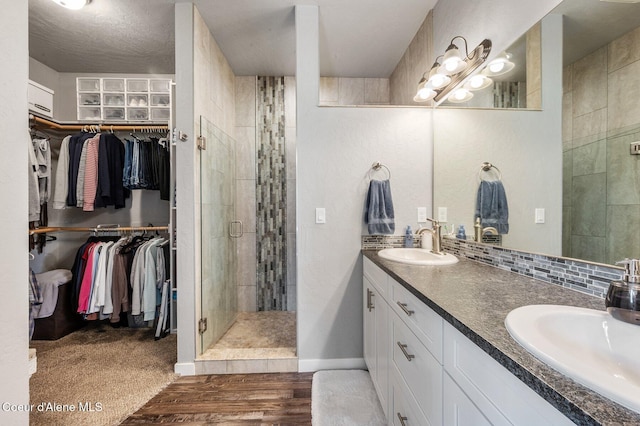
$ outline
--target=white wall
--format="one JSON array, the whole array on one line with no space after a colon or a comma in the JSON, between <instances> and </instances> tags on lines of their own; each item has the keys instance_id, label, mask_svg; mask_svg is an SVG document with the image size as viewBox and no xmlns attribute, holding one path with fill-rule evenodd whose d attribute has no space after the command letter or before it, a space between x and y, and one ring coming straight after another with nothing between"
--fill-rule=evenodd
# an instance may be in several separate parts
<instances>
[{"instance_id":1,"label":"white wall","mask_svg":"<svg viewBox=\"0 0 640 426\"><path fill-rule=\"evenodd\" d=\"M2 293L0 300L3 324L0 330L0 340L2 347L0 354L0 403L29 404L28 357L28 251L26 231L28 225L27 190L28 108L27 99L28 61L28 2L4 2L0 16L0 48L5 66L0 68L0 121L0 198L5 203L0 211L0 218L3 226L0 262ZM28 425L28 413L0 410L0 425Z\"/></svg>"},{"instance_id":2,"label":"white wall","mask_svg":"<svg viewBox=\"0 0 640 426\"><path fill-rule=\"evenodd\" d=\"M542 111L518 111L455 109L437 108L435 114L435 150L434 208L447 207L449 224L464 224L468 235L472 235L479 167L486 161L496 165L501 171L509 206L510 233L503 237L503 245L510 248L556 255L561 255L562 203L562 125L561 121L562 101L562 41L562 16L550 15L542 21ZM534 224L534 208L544 208L546 212L546 224Z\"/></svg>"},{"instance_id":3,"label":"white wall","mask_svg":"<svg viewBox=\"0 0 640 426\"><path fill-rule=\"evenodd\" d=\"M297 6L296 10L297 62L297 171L298 281L298 342L299 370L306 371L326 368L362 366L362 316L361 293L362 283L361 236L367 232L363 222L363 210L368 182L368 173L373 162L380 161L391 169L391 185L396 216L396 234L401 234L407 224L417 227L417 207L425 206L431 211L431 130L431 110L423 108L365 108L319 107L318 10L317 6ZM327 224L315 224L315 207L325 207Z\"/></svg>"},{"instance_id":4,"label":"white wall","mask_svg":"<svg viewBox=\"0 0 640 426\"><path fill-rule=\"evenodd\" d=\"M182 374L195 374L196 338L196 305L195 301L196 275L199 266L196 262L198 231L196 216L199 211L195 198L195 191L197 179L195 150L194 145L196 129L194 123L194 8L192 3L177 3L175 7L176 61L176 128L188 135L187 142L178 141L176 149L176 175L177 211L176 225L178 230L177 241L177 283L178 287L177 302L178 351L175 372Z\"/></svg>"}]
</instances>

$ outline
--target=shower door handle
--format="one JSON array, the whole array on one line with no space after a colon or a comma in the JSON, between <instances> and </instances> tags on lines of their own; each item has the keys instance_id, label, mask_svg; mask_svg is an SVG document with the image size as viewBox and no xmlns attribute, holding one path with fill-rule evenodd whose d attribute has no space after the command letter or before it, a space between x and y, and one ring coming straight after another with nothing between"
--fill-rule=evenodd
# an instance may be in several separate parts
<instances>
[{"instance_id":1,"label":"shower door handle","mask_svg":"<svg viewBox=\"0 0 640 426\"><path fill-rule=\"evenodd\" d=\"M229 236L232 238L239 238L243 236L243 225L242 221L238 220L235 220L230 222L229 227Z\"/></svg>"}]
</instances>

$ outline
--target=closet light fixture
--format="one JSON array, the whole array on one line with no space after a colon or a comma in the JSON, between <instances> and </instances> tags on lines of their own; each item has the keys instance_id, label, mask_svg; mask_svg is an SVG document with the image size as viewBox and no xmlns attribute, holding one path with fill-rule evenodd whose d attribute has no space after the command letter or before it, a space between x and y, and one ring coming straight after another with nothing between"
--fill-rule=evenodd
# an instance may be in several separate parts
<instances>
[{"instance_id":1,"label":"closet light fixture","mask_svg":"<svg viewBox=\"0 0 640 426\"><path fill-rule=\"evenodd\" d=\"M74 10L78 10L89 4L92 0L52 0L56 3L66 8Z\"/></svg>"},{"instance_id":2,"label":"closet light fixture","mask_svg":"<svg viewBox=\"0 0 640 426\"><path fill-rule=\"evenodd\" d=\"M510 61L512 56L509 52L504 52L489 63L484 71L485 75L490 76L497 76L505 74L513 69L515 65L514 63Z\"/></svg>"}]
</instances>

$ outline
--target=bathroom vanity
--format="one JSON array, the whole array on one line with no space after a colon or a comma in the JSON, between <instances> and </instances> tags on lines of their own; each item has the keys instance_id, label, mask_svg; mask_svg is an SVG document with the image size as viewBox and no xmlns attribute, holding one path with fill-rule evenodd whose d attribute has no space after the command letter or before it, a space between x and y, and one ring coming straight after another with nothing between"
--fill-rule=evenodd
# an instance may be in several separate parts
<instances>
[{"instance_id":1,"label":"bathroom vanity","mask_svg":"<svg viewBox=\"0 0 640 426\"><path fill-rule=\"evenodd\" d=\"M560 425L640 424L640 415L617 404L566 377L535 358L511 338L504 324L505 318L510 311L521 306L537 304L558 304L605 310L603 300L465 259L453 265L431 266L418 266L399 263L382 258L376 250L363 250L364 356L389 425L462 425L475 424Z\"/></svg>"}]
</instances>

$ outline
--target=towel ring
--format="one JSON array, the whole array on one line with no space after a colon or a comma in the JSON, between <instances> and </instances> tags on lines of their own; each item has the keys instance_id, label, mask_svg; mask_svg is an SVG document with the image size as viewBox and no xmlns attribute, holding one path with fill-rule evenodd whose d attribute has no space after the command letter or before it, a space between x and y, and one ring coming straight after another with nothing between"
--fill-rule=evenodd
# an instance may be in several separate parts
<instances>
[{"instance_id":1,"label":"towel ring","mask_svg":"<svg viewBox=\"0 0 640 426\"><path fill-rule=\"evenodd\" d=\"M372 171L380 171L381 169L385 169L387 173L388 177L387 179L391 179L391 173L389 168L385 165L379 162L374 162L371 167L369 171L369 179L371 179L371 175Z\"/></svg>"},{"instance_id":2,"label":"towel ring","mask_svg":"<svg viewBox=\"0 0 640 426\"><path fill-rule=\"evenodd\" d=\"M494 165L488 162L483 162L480 169L478 173L478 177L479 181L483 181L483 172L488 172L492 171L490 170L494 168L497 173L498 180L501 180L502 176L501 175L501 171Z\"/></svg>"}]
</instances>

